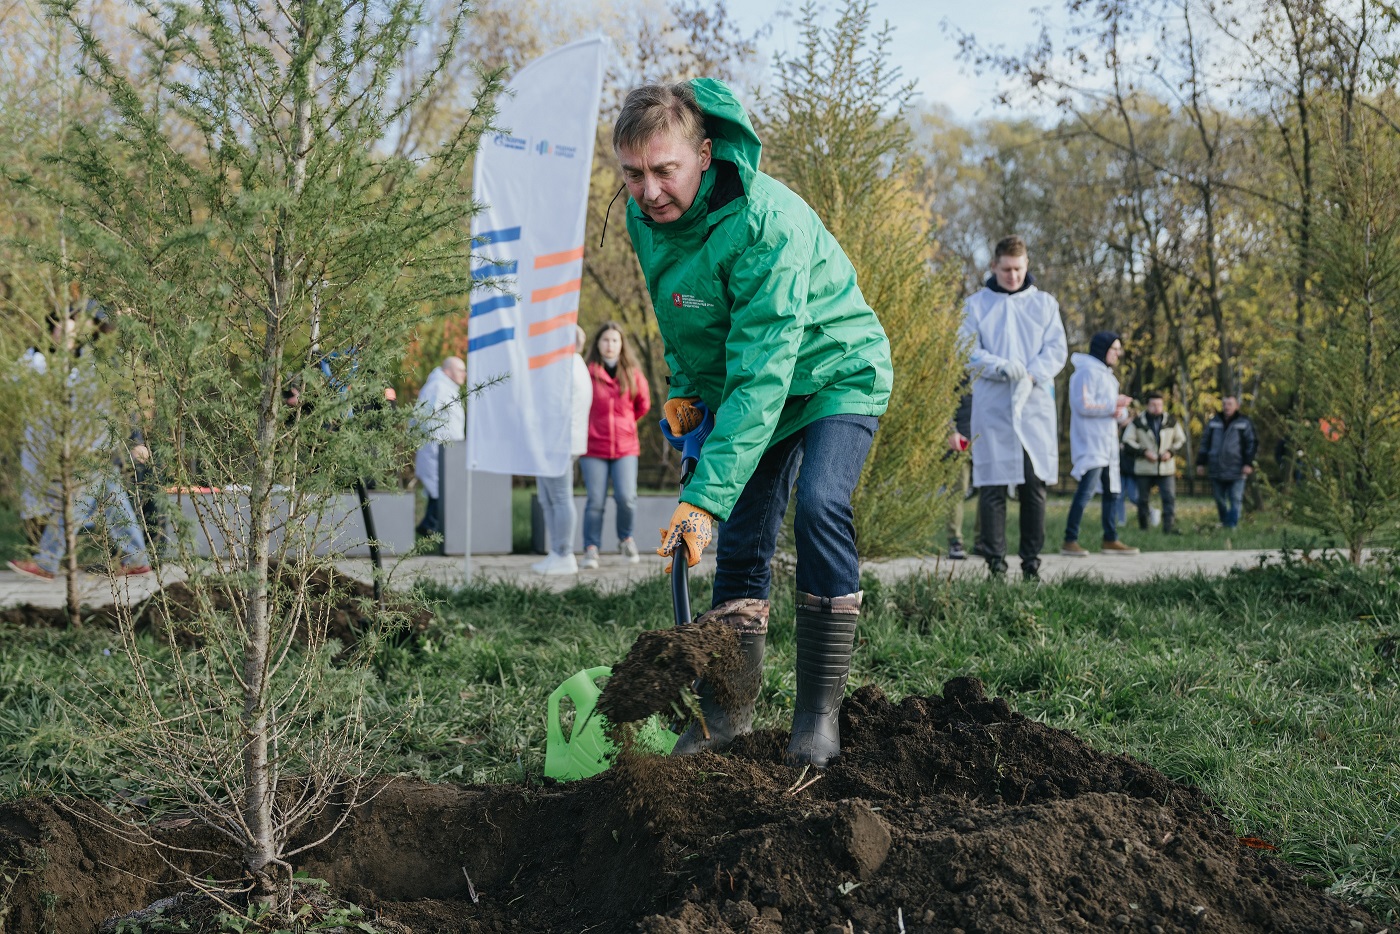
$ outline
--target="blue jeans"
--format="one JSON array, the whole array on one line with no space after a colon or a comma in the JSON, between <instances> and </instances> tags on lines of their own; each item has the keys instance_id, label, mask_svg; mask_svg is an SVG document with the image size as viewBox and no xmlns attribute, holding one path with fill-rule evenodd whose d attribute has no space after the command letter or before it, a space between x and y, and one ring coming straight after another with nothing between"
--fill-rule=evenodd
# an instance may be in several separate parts
<instances>
[{"instance_id":1,"label":"blue jeans","mask_svg":"<svg viewBox=\"0 0 1400 934\"><path fill-rule=\"evenodd\" d=\"M1244 477L1233 480L1223 480L1211 478L1212 491L1221 524L1227 529L1237 528L1241 514L1243 495L1246 482Z\"/></svg>"},{"instance_id":2,"label":"blue jeans","mask_svg":"<svg viewBox=\"0 0 1400 934\"><path fill-rule=\"evenodd\" d=\"M1110 482L1107 467L1088 469L1081 477L1068 514L1064 538L1064 542L1077 542L1084 511L1095 493L1102 487L1102 510L1103 540L1109 542L1117 540L1116 524L1119 495L1109 491Z\"/></svg>"},{"instance_id":3,"label":"blue jeans","mask_svg":"<svg viewBox=\"0 0 1400 934\"><path fill-rule=\"evenodd\" d=\"M573 472L571 463L570 470L559 477L537 477L537 491L543 512L550 552L555 555L564 556L572 553L577 518L573 498Z\"/></svg>"},{"instance_id":4,"label":"blue jeans","mask_svg":"<svg viewBox=\"0 0 1400 934\"><path fill-rule=\"evenodd\" d=\"M630 456L614 459L606 459L586 456L578 459L587 494L584 518L584 547L600 547L606 496L609 481L611 481L616 507L616 529L619 542L632 537L637 493L638 456Z\"/></svg>"},{"instance_id":5,"label":"blue jeans","mask_svg":"<svg viewBox=\"0 0 1400 934\"><path fill-rule=\"evenodd\" d=\"M874 416L835 415L819 419L772 447L762 457L726 521L719 525L713 605L740 598L768 599L771 582L770 565L794 483L796 487L795 543L797 555L796 587L799 592L828 597L843 596L861 590L851 500L879 422Z\"/></svg>"},{"instance_id":6,"label":"blue jeans","mask_svg":"<svg viewBox=\"0 0 1400 934\"><path fill-rule=\"evenodd\" d=\"M1136 477L1133 473L1120 471L1121 494L1117 497L1116 522L1120 525L1126 522L1127 516L1127 504L1132 501L1135 505L1138 501L1138 493ZM1131 458L1128 463L1131 472L1132 466Z\"/></svg>"},{"instance_id":7,"label":"blue jeans","mask_svg":"<svg viewBox=\"0 0 1400 934\"><path fill-rule=\"evenodd\" d=\"M134 511L125 490L115 479L109 478L79 492L74 505L74 518L84 530L91 526L98 511L105 508L106 529L122 558L122 566L127 567L150 565L144 539ZM57 492L51 492L49 521L42 535L35 563L49 573L57 573L66 549L63 513Z\"/></svg>"}]
</instances>

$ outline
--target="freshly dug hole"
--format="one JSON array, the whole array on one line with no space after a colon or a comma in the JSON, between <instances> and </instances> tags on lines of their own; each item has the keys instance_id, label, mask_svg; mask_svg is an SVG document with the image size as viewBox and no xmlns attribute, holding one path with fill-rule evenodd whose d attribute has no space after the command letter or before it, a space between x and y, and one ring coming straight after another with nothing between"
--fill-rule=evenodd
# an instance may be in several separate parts
<instances>
[{"instance_id":1,"label":"freshly dug hole","mask_svg":"<svg viewBox=\"0 0 1400 934\"><path fill-rule=\"evenodd\" d=\"M730 755L628 758L595 778L553 787L433 785L395 781L355 813L340 833L298 862L297 868L330 881L332 892L422 933L592 930L601 934L711 934L897 930L901 915L907 932L986 934L1098 931L1320 934L1374 934L1383 928L1374 917L1311 886L1283 860L1245 847L1207 797L1130 758L1099 753L1071 735L1017 715L1003 699L987 699L975 679L955 679L938 695L891 702L875 687L860 688L842 710L843 755L810 788L790 795L799 771L780 764L787 735L771 730L740 739ZM0 806L0 860L6 872L21 868L7 920L18 930L92 931L104 917L146 905L169 890L132 879L161 872L157 860L40 800ZM178 843L208 843L188 827L170 831ZM327 814L306 836L319 835L335 815Z\"/></svg>"}]
</instances>

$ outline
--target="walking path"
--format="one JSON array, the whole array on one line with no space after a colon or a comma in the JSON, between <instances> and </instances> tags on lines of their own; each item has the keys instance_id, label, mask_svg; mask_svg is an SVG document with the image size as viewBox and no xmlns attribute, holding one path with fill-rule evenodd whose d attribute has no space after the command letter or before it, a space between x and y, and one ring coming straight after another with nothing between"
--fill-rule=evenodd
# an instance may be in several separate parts
<instances>
[{"instance_id":1,"label":"walking path","mask_svg":"<svg viewBox=\"0 0 1400 934\"><path fill-rule=\"evenodd\" d=\"M1053 581L1076 575L1111 582L1133 582L1160 576L1183 576L1199 572L1216 576L1278 557L1278 552L1270 550L1154 552L1128 557L1096 555L1081 559L1052 554L1042 556L1041 578ZM492 555L472 557L473 578L478 581L504 581L523 586L539 586L557 592L582 584L609 590L620 589L661 572L662 559L645 556L639 564L629 564L618 555L602 555L600 568L575 575L544 577L532 572L529 566L540 558L530 555ZM982 577L987 572L981 559L958 561L936 558L905 558L865 562L862 568L885 582L920 574L960 577ZM62 607L65 602L65 584L62 578L46 583L6 569L0 571L0 607L28 604L41 607ZM415 557L389 563L389 586L405 587L418 580L432 580L452 587L462 584L464 565L462 558ZM155 574L112 582L103 574L83 574L79 581L84 603L92 607L120 601L140 602L160 586ZM371 565L367 559L348 559L337 563L344 572L367 581L371 579ZM166 584L184 579L181 569L168 567L160 573ZM714 557L707 554L693 574L713 574ZM1020 579L1015 556L1010 559L1009 580Z\"/></svg>"}]
</instances>

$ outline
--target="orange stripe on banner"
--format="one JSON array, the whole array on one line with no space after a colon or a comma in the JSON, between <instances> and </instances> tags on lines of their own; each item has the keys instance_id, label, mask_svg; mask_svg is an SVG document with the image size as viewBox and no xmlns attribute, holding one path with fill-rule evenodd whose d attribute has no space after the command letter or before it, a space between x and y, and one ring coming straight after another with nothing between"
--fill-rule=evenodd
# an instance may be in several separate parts
<instances>
[{"instance_id":1,"label":"orange stripe on banner","mask_svg":"<svg viewBox=\"0 0 1400 934\"><path fill-rule=\"evenodd\" d=\"M573 292L578 292L581 288L581 279L575 279L558 285L536 290L531 293L531 302L536 303L544 301Z\"/></svg>"},{"instance_id":2,"label":"orange stripe on banner","mask_svg":"<svg viewBox=\"0 0 1400 934\"><path fill-rule=\"evenodd\" d=\"M581 259L584 254L584 247L580 246L574 249L537 256L534 261L534 269L540 269L558 265Z\"/></svg>"},{"instance_id":3,"label":"orange stripe on banner","mask_svg":"<svg viewBox=\"0 0 1400 934\"><path fill-rule=\"evenodd\" d=\"M564 327L575 324L577 320L577 309L560 315L531 324L528 329L528 336L533 337Z\"/></svg>"},{"instance_id":4,"label":"orange stripe on banner","mask_svg":"<svg viewBox=\"0 0 1400 934\"><path fill-rule=\"evenodd\" d=\"M547 366L571 355L576 351L574 345L570 344L548 353L529 358L529 369L537 369Z\"/></svg>"}]
</instances>

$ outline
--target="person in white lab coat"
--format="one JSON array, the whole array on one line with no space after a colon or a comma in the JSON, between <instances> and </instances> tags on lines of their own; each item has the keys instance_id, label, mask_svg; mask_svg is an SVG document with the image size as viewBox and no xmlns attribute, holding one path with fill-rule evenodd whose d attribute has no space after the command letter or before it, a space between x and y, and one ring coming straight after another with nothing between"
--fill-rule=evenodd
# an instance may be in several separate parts
<instances>
[{"instance_id":1,"label":"person in white lab coat","mask_svg":"<svg viewBox=\"0 0 1400 934\"><path fill-rule=\"evenodd\" d=\"M960 333L969 350L968 372L972 381L972 440L973 484L979 492L980 551L993 575L1006 570L1006 503L1008 487L1016 487L1020 501L1020 555L1023 577L1038 580L1039 552L1044 542L1046 486L1058 479L1057 418L1054 397L1054 380L1066 363L1067 343L1057 301L1033 284L1025 242L1014 235L1000 241L994 249L992 272L984 287L966 300Z\"/></svg>"},{"instance_id":2,"label":"person in white lab coat","mask_svg":"<svg viewBox=\"0 0 1400 934\"><path fill-rule=\"evenodd\" d=\"M1102 489L1103 554L1136 555L1139 550L1117 540L1117 501L1121 494L1119 429L1129 421L1128 409L1131 399L1121 394L1119 382L1113 372L1124 350L1116 332L1098 332L1091 338L1088 354L1075 353L1071 359L1075 369L1068 384L1071 415L1071 476L1079 483L1069 511L1061 554L1083 558L1090 553L1077 542L1084 510L1095 493Z\"/></svg>"},{"instance_id":3,"label":"person in white lab coat","mask_svg":"<svg viewBox=\"0 0 1400 934\"><path fill-rule=\"evenodd\" d=\"M582 328L576 326L576 352L573 359L571 417L571 459L568 470L559 477L538 477L537 490L544 516L550 553L543 560L532 565L533 571L546 575L576 574L579 569L573 550L577 516L573 495L574 466L578 458L587 452L589 423L593 396L593 378L581 353L587 342L587 336Z\"/></svg>"},{"instance_id":4,"label":"person in white lab coat","mask_svg":"<svg viewBox=\"0 0 1400 934\"><path fill-rule=\"evenodd\" d=\"M427 511L415 530L419 536L428 536L444 532L441 509L440 445L465 438L465 409L460 390L466 379L466 367L461 358L452 355L431 372L420 391L415 405L414 422L427 433L430 439L418 449L415 459L415 474L428 496Z\"/></svg>"}]
</instances>

